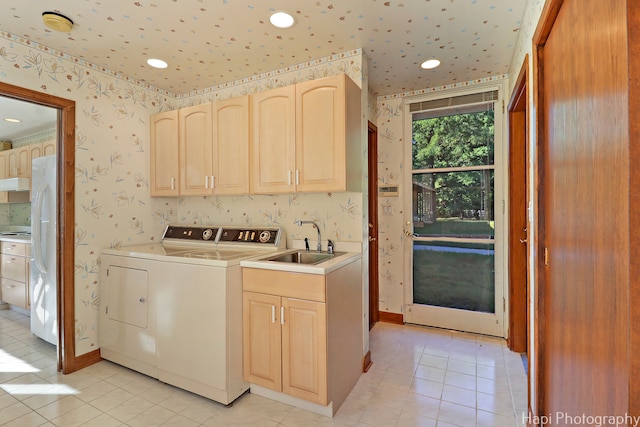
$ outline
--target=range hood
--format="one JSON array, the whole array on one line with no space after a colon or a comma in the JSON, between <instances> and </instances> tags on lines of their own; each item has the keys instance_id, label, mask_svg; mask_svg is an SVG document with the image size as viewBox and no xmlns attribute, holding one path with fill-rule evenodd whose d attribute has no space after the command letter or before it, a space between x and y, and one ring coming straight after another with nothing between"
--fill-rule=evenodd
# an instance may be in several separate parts
<instances>
[{"instance_id":1,"label":"range hood","mask_svg":"<svg viewBox=\"0 0 640 427\"><path fill-rule=\"evenodd\" d=\"M0 179L0 191L30 191L30 179L22 177L16 177L14 178L10 178Z\"/></svg>"}]
</instances>

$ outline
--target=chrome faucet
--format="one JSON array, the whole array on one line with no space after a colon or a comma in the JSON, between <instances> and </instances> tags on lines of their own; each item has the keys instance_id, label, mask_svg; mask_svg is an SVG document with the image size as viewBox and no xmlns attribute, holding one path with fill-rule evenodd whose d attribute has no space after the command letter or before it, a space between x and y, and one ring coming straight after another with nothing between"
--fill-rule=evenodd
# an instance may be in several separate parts
<instances>
[{"instance_id":1,"label":"chrome faucet","mask_svg":"<svg viewBox=\"0 0 640 427\"><path fill-rule=\"evenodd\" d=\"M318 225L313 221L309 221L295 220L294 223L299 226L302 226L302 224L311 224L316 228L318 236L318 240L316 252L322 252L321 243L321 233Z\"/></svg>"}]
</instances>

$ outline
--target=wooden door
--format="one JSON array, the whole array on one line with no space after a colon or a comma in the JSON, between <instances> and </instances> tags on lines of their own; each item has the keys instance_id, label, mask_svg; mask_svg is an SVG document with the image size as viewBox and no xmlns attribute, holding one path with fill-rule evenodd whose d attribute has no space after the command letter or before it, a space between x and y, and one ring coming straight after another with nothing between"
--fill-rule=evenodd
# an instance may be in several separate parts
<instances>
[{"instance_id":1,"label":"wooden door","mask_svg":"<svg viewBox=\"0 0 640 427\"><path fill-rule=\"evenodd\" d=\"M346 76L343 74L335 76L305 82L296 85L296 186L298 191L338 191L346 189L346 173L345 169L346 159L346 113L345 82Z\"/></svg>"},{"instance_id":2,"label":"wooden door","mask_svg":"<svg viewBox=\"0 0 640 427\"><path fill-rule=\"evenodd\" d=\"M212 177L212 164L213 160L212 151L212 104L208 103L185 108L179 110L179 115L180 185L180 195L208 195L212 193L211 185Z\"/></svg>"},{"instance_id":3,"label":"wooden door","mask_svg":"<svg viewBox=\"0 0 640 427\"><path fill-rule=\"evenodd\" d=\"M630 235L640 234L630 227L630 218L638 218L637 209L630 211L631 189L637 188L638 180L630 181L630 150L629 129L629 71L627 13L636 14L628 21L638 23L638 2L587 0L548 1L536 38L538 67L539 136L540 220L538 285L538 364L538 414L567 414L571 416L586 414L634 415L633 400L638 401L637 371L631 369L637 356L630 346L630 264L630 248Z\"/></svg>"},{"instance_id":4,"label":"wooden door","mask_svg":"<svg viewBox=\"0 0 640 427\"><path fill-rule=\"evenodd\" d=\"M271 295L249 292L243 292L243 367L245 381L278 391L282 391L280 303L280 297Z\"/></svg>"},{"instance_id":5,"label":"wooden door","mask_svg":"<svg viewBox=\"0 0 640 427\"><path fill-rule=\"evenodd\" d=\"M295 188L294 184L295 160L295 86L288 86L259 93L252 95L252 129L253 133L250 150L251 162L251 179L250 192L255 193L269 194L293 192Z\"/></svg>"},{"instance_id":6,"label":"wooden door","mask_svg":"<svg viewBox=\"0 0 640 427\"><path fill-rule=\"evenodd\" d=\"M249 190L249 97L245 96L216 102L213 105L213 181L212 186L214 194L247 194Z\"/></svg>"},{"instance_id":7,"label":"wooden door","mask_svg":"<svg viewBox=\"0 0 640 427\"><path fill-rule=\"evenodd\" d=\"M289 298L282 298L282 304L284 316L281 320L282 326L282 391L287 394L323 405L327 405L327 341L325 304L316 302Z\"/></svg>"},{"instance_id":8,"label":"wooden door","mask_svg":"<svg viewBox=\"0 0 640 427\"><path fill-rule=\"evenodd\" d=\"M157 114L150 117L150 192L151 196L178 196L179 192L179 164L178 160L179 156L178 137L178 110L174 110Z\"/></svg>"},{"instance_id":9,"label":"wooden door","mask_svg":"<svg viewBox=\"0 0 640 427\"><path fill-rule=\"evenodd\" d=\"M368 200L369 236L368 240L369 248L369 330L379 319L379 289L378 224L378 175L377 168L378 164L377 147L377 127L369 121L368 126L368 180L369 196Z\"/></svg>"},{"instance_id":10,"label":"wooden door","mask_svg":"<svg viewBox=\"0 0 640 427\"><path fill-rule=\"evenodd\" d=\"M529 181L528 103L529 99L527 87L528 77L529 58L525 58L508 108L509 112L509 235L508 239L509 249L509 332L508 344L511 351L523 353L528 351L528 319L529 307L528 302L529 288L528 283L529 235L528 231Z\"/></svg>"}]
</instances>

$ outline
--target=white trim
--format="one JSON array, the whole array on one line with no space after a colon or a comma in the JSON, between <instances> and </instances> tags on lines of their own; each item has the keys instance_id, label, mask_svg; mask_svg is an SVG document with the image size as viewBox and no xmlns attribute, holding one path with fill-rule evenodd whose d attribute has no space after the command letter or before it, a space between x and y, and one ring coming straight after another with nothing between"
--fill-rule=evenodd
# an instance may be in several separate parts
<instances>
[{"instance_id":1,"label":"white trim","mask_svg":"<svg viewBox=\"0 0 640 427\"><path fill-rule=\"evenodd\" d=\"M445 172L443 173L452 172L472 171L479 170L491 170L495 169L495 164L491 165L466 166L456 167L438 168L418 169L412 170L412 174L433 173L438 173Z\"/></svg>"}]
</instances>

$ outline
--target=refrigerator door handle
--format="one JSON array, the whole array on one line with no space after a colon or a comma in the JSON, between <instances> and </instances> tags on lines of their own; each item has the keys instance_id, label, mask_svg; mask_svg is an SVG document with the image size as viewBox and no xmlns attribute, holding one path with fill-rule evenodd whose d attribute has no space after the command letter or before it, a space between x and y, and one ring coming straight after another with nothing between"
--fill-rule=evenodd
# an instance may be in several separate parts
<instances>
[{"instance_id":1,"label":"refrigerator door handle","mask_svg":"<svg viewBox=\"0 0 640 427\"><path fill-rule=\"evenodd\" d=\"M33 234L35 238L33 242L34 248L34 260L38 268L41 272L46 274L47 270L42 253L42 227L41 229L42 211L44 206L43 202L45 194L49 191L49 187L46 182L41 185L36 194L36 197L34 209L34 216L33 220L34 226Z\"/></svg>"}]
</instances>

